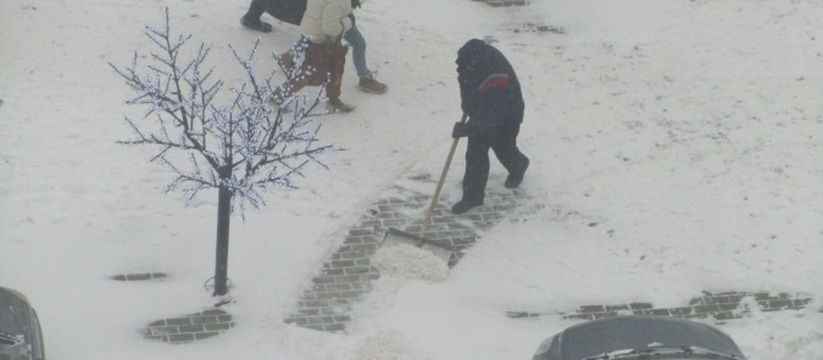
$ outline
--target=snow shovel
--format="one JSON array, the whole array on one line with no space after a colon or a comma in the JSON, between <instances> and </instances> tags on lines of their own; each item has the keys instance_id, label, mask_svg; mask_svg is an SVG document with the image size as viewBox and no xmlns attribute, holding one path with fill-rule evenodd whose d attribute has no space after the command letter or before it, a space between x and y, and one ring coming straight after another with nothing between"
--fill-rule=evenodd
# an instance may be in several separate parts
<instances>
[{"instance_id":1,"label":"snow shovel","mask_svg":"<svg viewBox=\"0 0 823 360\"><path fill-rule=\"evenodd\" d=\"M427 239L426 236L431 219L451 163L458 144L459 138L454 138L452 145L449 152L435 191L426 214L425 219L421 227L420 231L417 235L394 228L389 228L383 239L381 246L388 245L395 243L407 243L411 242L414 246L432 251L436 255L442 258L448 263L457 250L445 245L435 243ZM464 113L460 122L464 123L468 116Z\"/></svg>"}]
</instances>

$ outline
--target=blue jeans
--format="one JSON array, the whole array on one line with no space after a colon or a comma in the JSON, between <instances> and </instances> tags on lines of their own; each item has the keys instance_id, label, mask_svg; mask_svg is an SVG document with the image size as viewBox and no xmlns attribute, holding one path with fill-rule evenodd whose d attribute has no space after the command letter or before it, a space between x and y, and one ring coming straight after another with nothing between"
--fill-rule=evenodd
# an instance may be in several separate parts
<instances>
[{"instance_id":1,"label":"blue jeans","mask_svg":"<svg viewBox=\"0 0 823 360\"><path fill-rule=\"evenodd\" d=\"M344 34L345 41L351 45L352 51L352 59L358 76L361 77L368 75L370 71L367 66L365 53L366 49L366 41L354 23L351 28Z\"/></svg>"}]
</instances>

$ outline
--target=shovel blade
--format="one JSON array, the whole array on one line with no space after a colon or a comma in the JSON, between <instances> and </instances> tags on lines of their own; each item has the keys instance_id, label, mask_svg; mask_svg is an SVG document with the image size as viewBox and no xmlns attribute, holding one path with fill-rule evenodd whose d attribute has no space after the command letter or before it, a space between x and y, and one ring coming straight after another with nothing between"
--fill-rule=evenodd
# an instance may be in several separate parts
<instances>
[{"instance_id":1,"label":"shovel blade","mask_svg":"<svg viewBox=\"0 0 823 360\"><path fill-rule=\"evenodd\" d=\"M384 236L380 246L383 247L394 246L400 244L408 244L431 252L446 262L450 267L457 251L446 246L435 243L425 238L400 230L392 228L389 228Z\"/></svg>"}]
</instances>

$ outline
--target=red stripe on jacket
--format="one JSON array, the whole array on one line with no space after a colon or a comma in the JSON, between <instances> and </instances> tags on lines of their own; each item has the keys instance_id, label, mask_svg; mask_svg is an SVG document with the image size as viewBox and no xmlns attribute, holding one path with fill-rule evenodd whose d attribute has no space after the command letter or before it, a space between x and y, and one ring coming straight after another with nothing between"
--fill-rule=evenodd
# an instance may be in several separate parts
<instances>
[{"instance_id":1,"label":"red stripe on jacket","mask_svg":"<svg viewBox=\"0 0 823 360\"><path fill-rule=\"evenodd\" d=\"M497 73L489 76L483 81L479 87L480 92L483 93L490 91L497 88L507 87L509 84L509 78L508 74L502 73Z\"/></svg>"}]
</instances>

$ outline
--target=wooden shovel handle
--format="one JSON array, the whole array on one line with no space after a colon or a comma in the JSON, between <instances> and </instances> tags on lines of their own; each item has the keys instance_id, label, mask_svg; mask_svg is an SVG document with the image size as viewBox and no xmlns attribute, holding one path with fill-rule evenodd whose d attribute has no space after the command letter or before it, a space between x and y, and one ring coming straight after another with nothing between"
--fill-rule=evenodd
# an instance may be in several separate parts
<instances>
[{"instance_id":1,"label":"wooden shovel handle","mask_svg":"<svg viewBox=\"0 0 823 360\"><path fill-rule=\"evenodd\" d=\"M435 191L419 234L419 238L424 238L427 233L433 212L438 200L446 177L460 138L454 138L451 148L448 155ZM468 116L464 113L460 122L465 123Z\"/></svg>"}]
</instances>

